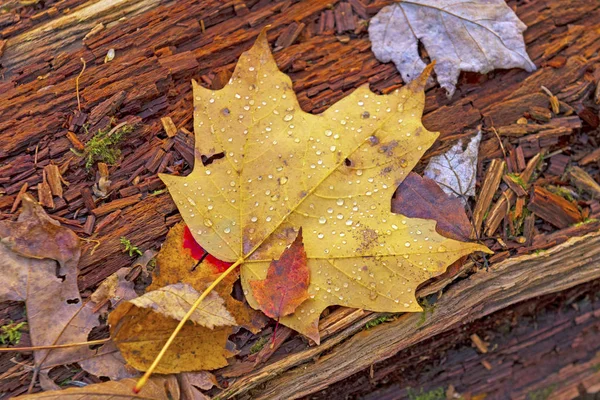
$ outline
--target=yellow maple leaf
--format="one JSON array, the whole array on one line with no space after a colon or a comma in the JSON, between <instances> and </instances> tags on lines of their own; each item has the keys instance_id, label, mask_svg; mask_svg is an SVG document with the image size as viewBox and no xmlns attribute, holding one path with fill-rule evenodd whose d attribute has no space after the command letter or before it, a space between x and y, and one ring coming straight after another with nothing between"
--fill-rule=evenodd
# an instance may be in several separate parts
<instances>
[{"instance_id":1,"label":"yellow maple leaf","mask_svg":"<svg viewBox=\"0 0 600 400\"><path fill-rule=\"evenodd\" d=\"M388 95L376 95L365 84L318 116L306 113L299 106L289 77L278 70L263 31L252 48L241 56L229 84L220 91L205 89L194 83L194 124L197 154L207 155L223 152L225 157L205 167L198 159L191 174L185 177L161 175L194 237L203 248L219 259L241 265L242 284L250 305L257 309L249 281L264 280L270 261L278 258L302 226L310 274L309 298L290 315L280 319L281 323L319 342L318 321L320 313L330 304L386 312L421 311L414 294L416 287L427 279L440 274L455 260L474 251L489 251L486 247L473 243L463 243L440 236L435 230L435 221L409 218L391 212L390 200L395 190L439 135L424 129L421 120L425 97L423 89L430 69L420 78Z\"/></svg>"}]
</instances>

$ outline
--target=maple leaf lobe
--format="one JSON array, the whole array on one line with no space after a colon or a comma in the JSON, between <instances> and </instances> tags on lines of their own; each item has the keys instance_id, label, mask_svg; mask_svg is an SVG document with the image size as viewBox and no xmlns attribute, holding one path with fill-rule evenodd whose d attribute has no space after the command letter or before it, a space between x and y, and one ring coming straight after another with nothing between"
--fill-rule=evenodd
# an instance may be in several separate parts
<instances>
[{"instance_id":1,"label":"maple leaf lobe","mask_svg":"<svg viewBox=\"0 0 600 400\"><path fill-rule=\"evenodd\" d=\"M285 249L279 259L271 262L267 273L267 277L263 280L249 282L253 292L254 297L259 304L262 311L269 317L276 319L293 313L297 307L309 297L308 290L310 279L310 271L307 265L307 257L302 240L302 229L300 229L296 238L289 248Z\"/></svg>"}]
</instances>

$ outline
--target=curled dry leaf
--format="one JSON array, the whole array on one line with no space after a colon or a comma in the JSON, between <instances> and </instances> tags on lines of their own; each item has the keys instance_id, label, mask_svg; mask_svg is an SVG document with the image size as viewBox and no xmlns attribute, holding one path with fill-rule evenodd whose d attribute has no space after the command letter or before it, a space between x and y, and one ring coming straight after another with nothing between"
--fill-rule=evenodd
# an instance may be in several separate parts
<instances>
[{"instance_id":1,"label":"curled dry leaf","mask_svg":"<svg viewBox=\"0 0 600 400\"><path fill-rule=\"evenodd\" d=\"M136 298L137 295L134 289L135 283L126 279L131 270L130 268L122 268L105 279L90 297L91 300L99 305L110 301L113 308L121 301L127 301Z\"/></svg>"},{"instance_id":2,"label":"curled dry leaf","mask_svg":"<svg viewBox=\"0 0 600 400\"><path fill-rule=\"evenodd\" d=\"M460 71L470 71L486 73L496 68L522 68L528 71L537 69L527 54L522 34L526 27L503 0L474 1L470 0L403 0L395 4L385 7L369 22L369 35L375 56L382 62L393 61L406 82L417 79L427 66L419 55L418 42L423 43L431 59L436 61L435 71L441 86L452 96Z\"/></svg>"},{"instance_id":3,"label":"curled dry leaf","mask_svg":"<svg viewBox=\"0 0 600 400\"><path fill-rule=\"evenodd\" d=\"M183 399L187 399L200 400L209 399L209 397L201 393L199 389L208 390L215 386L219 386L215 376L211 373L207 371L198 371L200 372L188 373L181 373L176 376L180 387Z\"/></svg>"},{"instance_id":4,"label":"curled dry leaf","mask_svg":"<svg viewBox=\"0 0 600 400\"><path fill-rule=\"evenodd\" d=\"M476 136L471 139L465 150L463 150L462 139L445 153L431 158L424 172L424 176L437 182L444 192L449 195L459 198L464 207L466 203L467 197L475 195L475 190L477 166L479 146L481 139L481 130Z\"/></svg>"},{"instance_id":5,"label":"curled dry leaf","mask_svg":"<svg viewBox=\"0 0 600 400\"><path fill-rule=\"evenodd\" d=\"M194 83L194 121L197 161L191 174L185 177L160 174L191 232L200 245L216 258L241 265L242 284L250 306L259 308L249 281L265 280L271 260L278 258L302 228L310 273L309 297L290 315L280 318L281 323L319 342L318 321L321 312L331 304L387 312L422 311L413 294L419 283L440 274L455 260L474 251L488 251L484 246L452 240L436 234L434 221L408 218L390 211L392 193L436 139L437 134L426 130L420 121L425 99L423 89L430 69L420 78L388 95L376 95L365 84L318 116L301 111L289 78L278 70L263 31L250 51L243 53L227 86L219 91L207 90ZM206 166L201 163L200 156L223 152L225 156Z\"/></svg>"},{"instance_id":6,"label":"curled dry leaf","mask_svg":"<svg viewBox=\"0 0 600 400\"><path fill-rule=\"evenodd\" d=\"M279 318L293 313L299 305L309 297L308 288L310 281L310 270L308 269L306 253L302 241L302 229L300 229L296 238L289 248L286 248L279 259L271 262L265 279L258 281L249 281L254 297L260 308L267 316L279 320Z\"/></svg>"},{"instance_id":7,"label":"curled dry leaf","mask_svg":"<svg viewBox=\"0 0 600 400\"><path fill-rule=\"evenodd\" d=\"M131 300L128 303L138 307L151 309L163 315L177 320L181 320L191 307L200 294L193 288L189 284L177 283L160 288L149 292L144 295ZM203 301L190 317L190 320L195 323L206 327L212 329L219 326L231 326L236 325L236 321L224 306L224 300L215 292L211 292Z\"/></svg>"},{"instance_id":8,"label":"curled dry leaf","mask_svg":"<svg viewBox=\"0 0 600 400\"><path fill-rule=\"evenodd\" d=\"M177 324L178 320L156 313L149 309L121 305L108 316L112 337L122 354L130 365L139 370L147 369ZM234 330L231 326L223 326L212 329L199 325L187 324L175 340L156 370L161 373L168 373L217 369L227 365L227 358L237 354L227 340ZM157 274L148 288L148 292L181 282L190 286L197 291L201 291L219 276L221 267L212 264L206 259L198 266L198 260L193 257L188 244L184 247L185 224L179 223L171 229L156 259L156 268ZM217 287L216 292L224 301L225 308L239 325L255 333L259 331L265 323L263 316L231 296L233 285L240 275L234 272ZM204 252L193 252L200 258Z\"/></svg>"}]
</instances>

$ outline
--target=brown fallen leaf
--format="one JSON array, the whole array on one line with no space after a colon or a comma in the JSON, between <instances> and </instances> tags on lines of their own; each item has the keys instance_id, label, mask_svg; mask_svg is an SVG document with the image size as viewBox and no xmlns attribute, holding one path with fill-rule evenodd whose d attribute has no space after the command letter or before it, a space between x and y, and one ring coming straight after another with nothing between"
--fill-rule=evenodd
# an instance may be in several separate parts
<instances>
[{"instance_id":1,"label":"brown fallen leaf","mask_svg":"<svg viewBox=\"0 0 600 400\"><path fill-rule=\"evenodd\" d=\"M307 261L306 254L302 240L302 229L300 229L296 238L289 248L286 248L279 259L271 262L265 280L251 281L249 283L252 288L255 299L259 305L260 309L269 317L279 320L279 318L293 313L297 307L309 297L308 290L310 279L310 272L307 266Z\"/></svg>"},{"instance_id":2,"label":"brown fallen leaf","mask_svg":"<svg viewBox=\"0 0 600 400\"><path fill-rule=\"evenodd\" d=\"M177 379L179 384L183 399L198 400L209 400L210 398L202 393L201 393L199 389L205 390L209 390L214 386L219 386L215 376L211 373L207 371L199 371L201 372L189 373L183 373L177 374Z\"/></svg>"},{"instance_id":3,"label":"brown fallen leaf","mask_svg":"<svg viewBox=\"0 0 600 400\"><path fill-rule=\"evenodd\" d=\"M91 300L100 306L110 301L113 308L121 301L127 301L136 298L137 294L134 289L135 283L126 279L131 272L131 268L126 267L119 270L105 279L90 297Z\"/></svg>"},{"instance_id":4,"label":"brown fallen leaf","mask_svg":"<svg viewBox=\"0 0 600 400\"><path fill-rule=\"evenodd\" d=\"M16 397L19 399L30 400L46 399L44 400L94 400L117 399L133 399L156 400L178 400L180 397L179 392L173 393L173 390L168 390L165 379L161 377L153 377L139 393L133 393L136 381L132 379L126 379L119 381L110 381L102 383L90 385L78 388L72 388L56 391L49 391Z\"/></svg>"},{"instance_id":5,"label":"brown fallen leaf","mask_svg":"<svg viewBox=\"0 0 600 400\"><path fill-rule=\"evenodd\" d=\"M144 295L136 298L129 301L129 303L137 307L150 309L163 315L180 321L188 311L195 300L199 297L199 293L188 284L179 283L170 285L148 292ZM200 305L194 312L190 318L192 322L211 329L222 326L231 326L236 325L235 319L224 306L224 301L216 292L212 292Z\"/></svg>"},{"instance_id":6,"label":"brown fallen leaf","mask_svg":"<svg viewBox=\"0 0 600 400\"><path fill-rule=\"evenodd\" d=\"M392 212L404 215L411 218L417 218L432 219L436 221L436 231L442 235L457 240L468 241L471 230L471 224L464 210L463 203L457 198L446 194L434 180L426 177L422 177L412 171L397 189L395 198L392 199Z\"/></svg>"},{"instance_id":7,"label":"brown fallen leaf","mask_svg":"<svg viewBox=\"0 0 600 400\"><path fill-rule=\"evenodd\" d=\"M49 217L30 195L24 194L22 201L23 209L17 221L0 221L0 264L3 272L0 276L0 301L25 301L31 338L33 346L51 345L87 341L87 334L79 335L72 330L65 330L82 309L82 302L77 285L77 265L81 252L79 238L71 231ZM79 349L38 350L34 352L35 364L38 369L45 369L71 359L71 355ZM60 266L57 271L56 260Z\"/></svg>"},{"instance_id":8,"label":"brown fallen leaf","mask_svg":"<svg viewBox=\"0 0 600 400\"><path fill-rule=\"evenodd\" d=\"M41 346L87 342L89 332L99 324L98 315L94 313L92 303L83 304L77 285L77 266L81 251L79 239L72 231L50 218L31 196L24 194L23 199L23 209L17 221L0 221L0 268L3 272L0 276L0 301L24 301L27 309L27 316L31 339L33 346ZM51 381L44 376L49 369L56 366L85 361L99 357L98 351L90 350L86 345L68 348L34 351L35 368L39 370L43 387L52 388ZM106 368L96 368L96 372L115 379L130 376L125 370L122 362L118 364L106 362Z\"/></svg>"},{"instance_id":9,"label":"brown fallen leaf","mask_svg":"<svg viewBox=\"0 0 600 400\"><path fill-rule=\"evenodd\" d=\"M111 336L124 357L130 365L139 370L146 370L179 321L146 309L136 307L118 308L109 315L109 323L111 327ZM158 371L162 373L170 373L186 371L213 370L227 365L227 358L236 354L233 347L227 340L233 331L231 326L218 327L212 330L199 325L187 324L175 341L159 365ZM156 274L147 290L152 291L163 287L181 282L189 285L198 291L202 290L219 275L220 266L214 266L206 260L199 265L184 244L185 224L180 223L172 227L156 259ZM264 316L231 296L232 287L240 273L233 273L225 279L215 292L225 301L225 307L239 325L255 333L266 323Z\"/></svg>"}]
</instances>

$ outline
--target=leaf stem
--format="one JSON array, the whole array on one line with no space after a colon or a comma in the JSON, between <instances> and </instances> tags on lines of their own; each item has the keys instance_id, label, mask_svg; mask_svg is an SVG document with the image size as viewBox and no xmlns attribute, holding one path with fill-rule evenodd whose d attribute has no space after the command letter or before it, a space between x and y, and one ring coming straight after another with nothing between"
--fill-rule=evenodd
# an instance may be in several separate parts
<instances>
[{"instance_id":1,"label":"leaf stem","mask_svg":"<svg viewBox=\"0 0 600 400\"><path fill-rule=\"evenodd\" d=\"M186 314L181 320L161 350L145 373L138 381L133 391L137 394L146 383L170 346L187 321L205 298L217 285L219 283L245 260L241 257L225 271L213 282L203 292L191 307Z\"/></svg>"},{"instance_id":2,"label":"leaf stem","mask_svg":"<svg viewBox=\"0 0 600 400\"><path fill-rule=\"evenodd\" d=\"M18 351L20 352L31 351L49 349L53 349L73 347L79 346L92 345L103 344L108 342L111 338L107 338L103 339L96 340L83 342L71 343L56 345L35 346L29 347L20 347L0 348L0 352L11 352Z\"/></svg>"}]
</instances>

